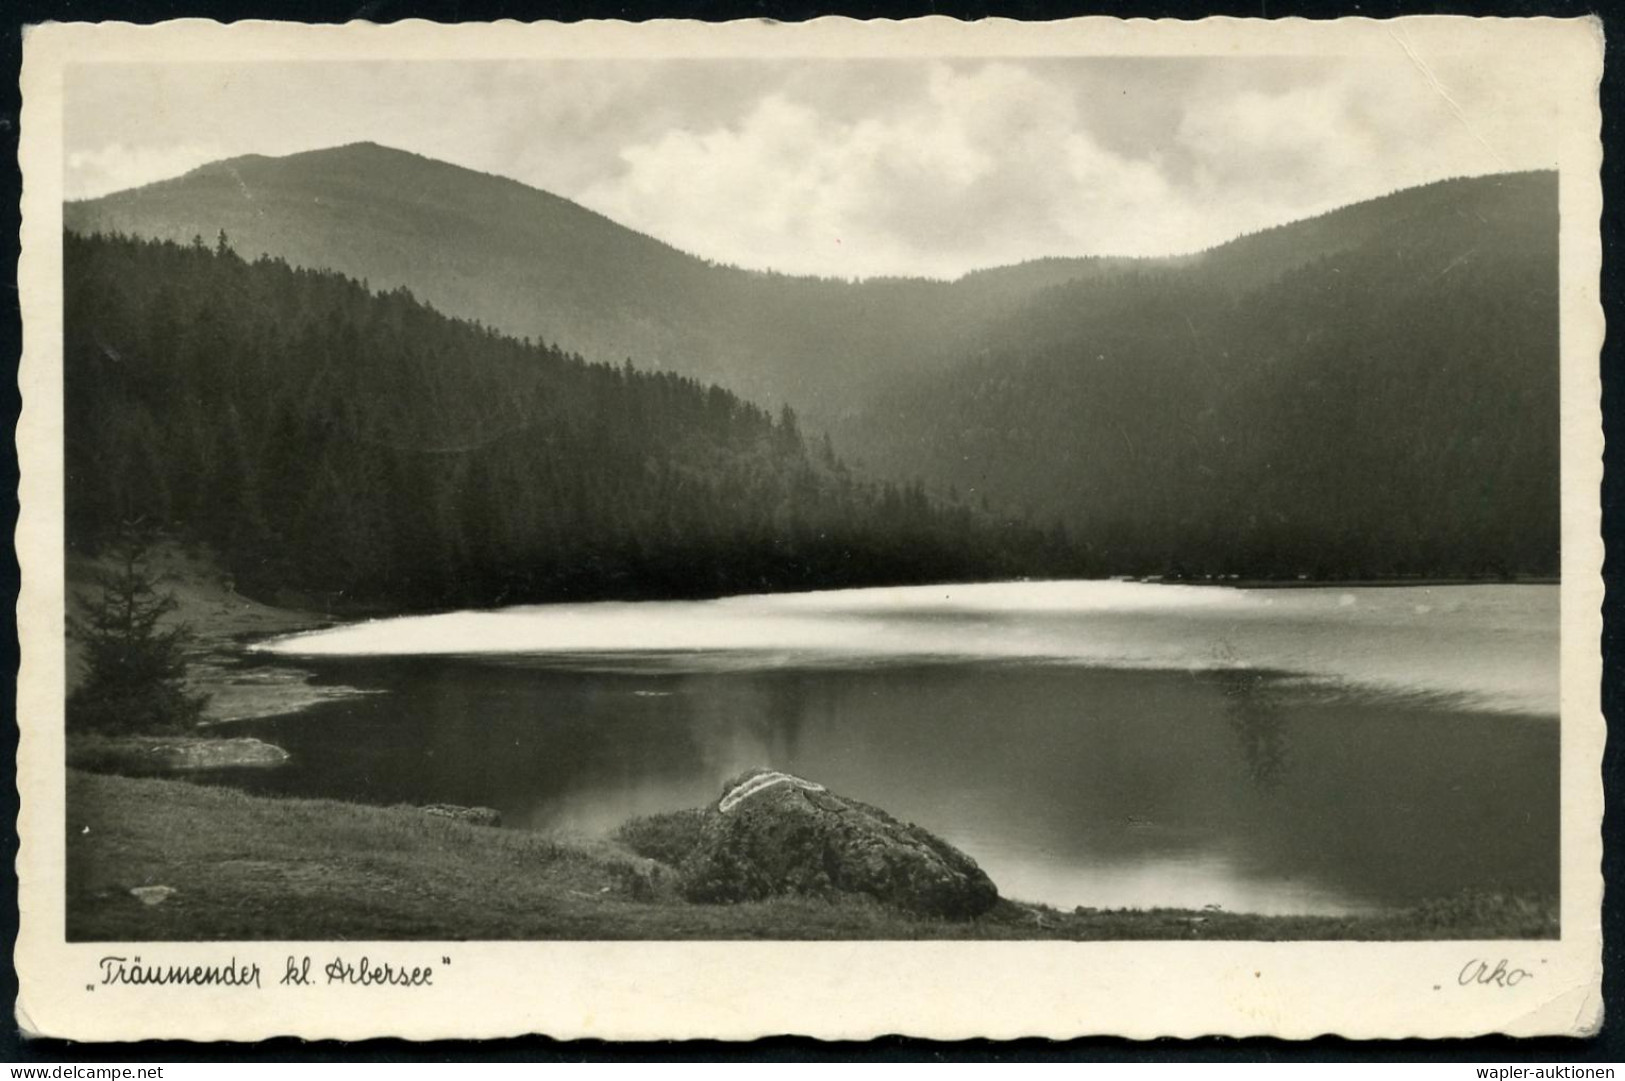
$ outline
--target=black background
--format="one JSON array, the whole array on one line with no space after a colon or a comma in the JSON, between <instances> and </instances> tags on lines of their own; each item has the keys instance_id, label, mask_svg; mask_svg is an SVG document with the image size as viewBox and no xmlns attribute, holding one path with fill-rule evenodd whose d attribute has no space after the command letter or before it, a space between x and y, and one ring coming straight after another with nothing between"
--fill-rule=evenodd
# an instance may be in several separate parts
<instances>
[{"instance_id":1,"label":"black background","mask_svg":"<svg viewBox=\"0 0 1625 1081\"><path fill-rule=\"evenodd\" d=\"M441 21L692 18L713 21L759 17L794 23L822 15L896 19L938 14L965 20L996 17L1036 20L1092 15L1190 19L1204 16L1333 18L1447 14L1518 17L1599 15L1608 38L1603 86L1603 301L1611 325L1625 327L1625 279L1619 270L1625 218L1613 196L1622 189L1621 63L1625 63L1625 17L1598 3L1516 0L1461 2L1282 0L1179 2L1175 0L1098 0L1094 2L911 0L474 0L367 0L359 4L314 0L8 0L0 45L0 255L13 267L0 308L0 356L19 357L22 335L15 276L22 178L17 164L20 106L19 83L23 26L46 21L121 21L148 23L183 17L340 23L355 19L387 23L413 17ZM1603 765L1608 809L1605 816L1604 990L1607 1018L1596 1037L1417 1041L1222 1039L1133 1041L1116 1039L933 1042L892 1036L858 1044L780 1037L741 1044L700 1041L618 1044L595 1041L562 1042L536 1037L492 1041L419 1043L385 1039L350 1043L276 1039L246 1046L151 1041L134 1044L85 1044L21 1037L10 1018L0 1018L0 1062L425 1061L852 1061L1337 1061L1503 1061L1550 1065L1625 1060L1625 1003L1620 998L1625 936L1622 926L1621 755L1617 738L1608 743ZM1617 329L1604 346L1602 360L1605 460L1603 527L1610 554L1605 564L1603 708L1611 729L1625 717L1625 691L1618 676L1625 667L1625 558L1619 550L1619 526L1625 514L1625 376ZM0 882L13 900L0 911L0 943L14 943L17 925L15 864L17 796L13 785L0 783L0 817L11 824L0 839ZM16 623L0 641L0 698L15 717ZM9 543L0 557L0 599L14 610L19 571ZM13 423L21 406L14 378L0 381L0 409ZM16 1000L16 969L0 971L0 1012ZM13 440L4 438L6 479L15 493L17 462ZM15 499L0 506L0 531L10 538L15 526ZM16 727L0 726L0 747L15 761ZM1356 1003L1366 990L1353 982L1342 991Z\"/></svg>"}]
</instances>

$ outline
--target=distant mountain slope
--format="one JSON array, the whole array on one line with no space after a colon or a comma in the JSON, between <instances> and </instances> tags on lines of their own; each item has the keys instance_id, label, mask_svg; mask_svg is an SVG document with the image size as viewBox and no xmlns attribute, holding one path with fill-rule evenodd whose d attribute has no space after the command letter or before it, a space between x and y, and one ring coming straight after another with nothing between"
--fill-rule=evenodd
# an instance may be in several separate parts
<instances>
[{"instance_id":1,"label":"distant mountain slope","mask_svg":"<svg viewBox=\"0 0 1625 1081\"><path fill-rule=\"evenodd\" d=\"M613 364L634 356L638 364L713 379L764 403L788 401L821 420L860 401L872 375L931 369L949 361L955 344L988 319L1011 310L1046 285L1110 271L1128 260L1057 260L982 274L957 284L900 278L854 283L744 271L695 258L554 195L508 180L365 142L278 158L246 157L213 163L178 178L65 207L65 225L78 233L113 232L185 243L198 234L211 243L221 229L245 259L268 253L298 266L333 269L385 291L403 286L442 311Z\"/></svg>"},{"instance_id":2,"label":"distant mountain slope","mask_svg":"<svg viewBox=\"0 0 1625 1081\"><path fill-rule=\"evenodd\" d=\"M790 403L864 469L898 479L919 477L997 508L1063 517L1106 569L1291 575L1555 573L1557 545L1557 217L1554 173L1460 179L1415 188L1244 237L1197 255L1155 260L1051 259L973 273L955 282L889 279L853 283L741 271L696 259L557 197L518 184L368 143L281 158L235 158L167 182L66 207L68 227L185 240L226 230L239 254L269 252L296 264L334 268L384 289L405 287L442 310L616 364L623 358L721 383L762 404Z\"/></svg>"},{"instance_id":3,"label":"distant mountain slope","mask_svg":"<svg viewBox=\"0 0 1625 1081\"><path fill-rule=\"evenodd\" d=\"M845 443L873 463L1062 515L1106 565L1125 570L1320 576L1556 574L1558 550L1558 337L1557 186L1554 174L1523 174L1439 183L1240 240L1180 269L1053 288L1014 318L989 328L972 359L929 380L899 380L844 428Z\"/></svg>"},{"instance_id":4,"label":"distant mountain slope","mask_svg":"<svg viewBox=\"0 0 1625 1081\"><path fill-rule=\"evenodd\" d=\"M138 517L219 549L241 585L259 596L284 587L391 609L611 597L666 597L1083 572L1065 537L927 498L918 485L874 485L853 477L824 442L805 440L790 409L772 415L726 391L679 375L594 364L439 315L400 291L378 295L335 273L296 270L277 260L245 262L226 249L68 235L65 239L64 399L67 537L71 548L93 550L125 520Z\"/></svg>"}]
</instances>

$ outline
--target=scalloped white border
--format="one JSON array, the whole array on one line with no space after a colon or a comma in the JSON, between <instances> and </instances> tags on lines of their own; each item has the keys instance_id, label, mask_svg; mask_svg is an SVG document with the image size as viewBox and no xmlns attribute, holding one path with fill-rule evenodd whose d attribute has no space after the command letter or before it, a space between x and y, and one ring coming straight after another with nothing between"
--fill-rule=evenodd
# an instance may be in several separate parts
<instances>
[{"instance_id":1,"label":"scalloped white border","mask_svg":"<svg viewBox=\"0 0 1625 1081\"><path fill-rule=\"evenodd\" d=\"M1116 1034L1133 1037L1264 1034L1300 1038L1331 1032L1356 1037L1582 1034L1601 1024L1601 638L1600 185L1601 24L1595 20L1406 19L1149 21L1088 18L1056 23L962 22L936 17L899 23L828 18L802 24L692 22L446 25L418 21L332 26L269 23L51 24L26 31L22 80L23 229L19 279L24 325L17 554L21 565L18 788L21 794L17 1021L28 1032L74 1039L328 1037L488 1038L541 1031L561 1038L748 1037L785 1033L852 1039L895 1033L944 1038ZM1402 47L1421 57L1461 54L1491 65L1538 66L1549 89L1561 138L1563 510L1562 665L1562 941L1533 943L537 943L373 944L372 956L456 956L432 989L371 991L327 987L294 993L183 989L84 989L107 945L64 945L63 606L61 391L62 82L65 65L114 61L144 62L575 57L1391 55ZM332 953L332 945L257 943L153 945L166 961L215 960L234 951L276 976L287 952ZM1454 974L1475 955L1539 965L1539 978L1507 991L1454 987Z\"/></svg>"}]
</instances>

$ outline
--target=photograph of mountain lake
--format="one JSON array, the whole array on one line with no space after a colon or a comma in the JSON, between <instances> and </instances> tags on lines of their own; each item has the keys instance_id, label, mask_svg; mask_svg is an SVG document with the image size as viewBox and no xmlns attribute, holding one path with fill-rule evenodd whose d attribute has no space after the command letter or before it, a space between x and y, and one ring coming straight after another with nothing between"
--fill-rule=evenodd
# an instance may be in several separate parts
<instances>
[{"instance_id":1,"label":"photograph of mountain lake","mask_svg":"<svg viewBox=\"0 0 1625 1081\"><path fill-rule=\"evenodd\" d=\"M65 78L62 373L68 606L66 928L69 941L771 939L1549 940L1560 936L1559 172L1539 92L1449 54L1429 68L1392 56L773 58L75 64Z\"/></svg>"}]
</instances>

